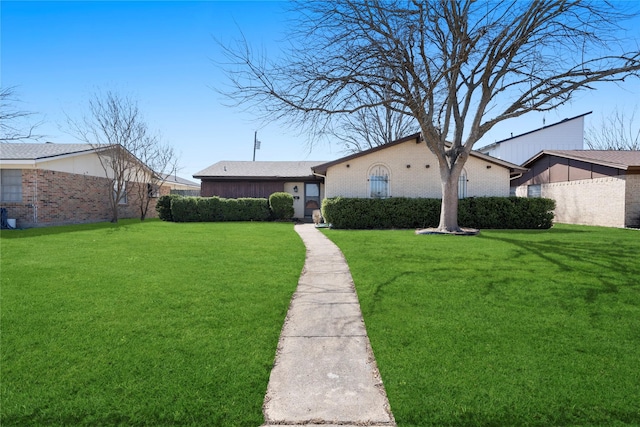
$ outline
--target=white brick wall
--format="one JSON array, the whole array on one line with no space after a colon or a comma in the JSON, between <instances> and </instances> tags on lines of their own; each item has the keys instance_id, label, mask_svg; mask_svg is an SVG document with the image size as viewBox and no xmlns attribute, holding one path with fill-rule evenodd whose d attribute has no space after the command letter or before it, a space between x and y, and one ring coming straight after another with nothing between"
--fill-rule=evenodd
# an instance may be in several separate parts
<instances>
[{"instance_id":1,"label":"white brick wall","mask_svg":"<svg viewBox=\"0 0 640 427\"><path fill-rule=\"evenodd\" d=\"M556 201L555 222L573 224L619 227L625 227L625 177L621 176L543 184L541 186L541 197L553 199ZM527 196L527 185L516 188L517 196Z\"/></svg>"},{"instance_id":2,"label":"white brick wall","mask_svg":"<svg viewBox=\"0 0 640 427\"><path fill-rule=\"evenodd\" d=\"M369 198L369 172L372 167L378 164L384 165L390 173L390 197L407 197L442 198L442 192L437 158L431 153L424 143L417 144L411 140L343 162L328 168L325 183L325 197L346 197ZM471 156L464 166L467 176L467 197L494 196L509 196L509 170L505 168Z\"/></svg>"}]
</instances>

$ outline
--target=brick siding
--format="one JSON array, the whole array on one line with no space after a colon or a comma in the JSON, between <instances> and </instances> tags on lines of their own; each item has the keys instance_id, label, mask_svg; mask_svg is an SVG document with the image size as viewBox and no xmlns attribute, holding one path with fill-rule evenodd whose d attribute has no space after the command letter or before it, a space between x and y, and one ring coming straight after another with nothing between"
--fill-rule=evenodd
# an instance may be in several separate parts
<instances>
[{"instance_id":1,"label":"brick siding","mask_svg":"<svg viewBox=\"0 0 640 427\"><path fill-rule=\"evenodd\" d=\"M389 172L389 197L409 197L442 198L442 193L438 162L437 158L429 150L424 143L417 144L412 140L389 148L358 157L329 167L325 184L325 197L338 197L336 196L363 198L369 198L369 171L376 165L384 165ZM505 168L471 156L466 163L464 169L467 175L467 197L496 196L509 196L509 170Z\"/></svg>"},{"instance_id":2,"label":"brick siding","mask_svg":"<svg viewBox=\"0 0 640 427\"><path fill-rule=\"evenodd\" d=\"M2 202L1 205L8 210L8 218L17 218L17 227L22 228L107 221L111 219L111 211L109 201L109 193L112 189L110 181L105 178L49 170L23 169L22 174L22 203L8 202ZM140 214L137 183L127 183L127 203L119 206L119 218L138 218ZM157 217L155 205L157 199L153 198L148 209L147 218ZM169 194L169 188L162 187L160 194Z\"/></svg>"},{"instance_id":3,"label":"brick siding","mask_svg":"<svg viewBox=\"0 0 640 427\"><path fill-rule=\"evenodd\" d=\"M616 227L625 227L625 176L600 178L541 184L541 197L554 199L556 203L555 217L554 221L560 223ZM527 196L527 185L516 188L516 196Z\"/></svg>"}]
</instances>

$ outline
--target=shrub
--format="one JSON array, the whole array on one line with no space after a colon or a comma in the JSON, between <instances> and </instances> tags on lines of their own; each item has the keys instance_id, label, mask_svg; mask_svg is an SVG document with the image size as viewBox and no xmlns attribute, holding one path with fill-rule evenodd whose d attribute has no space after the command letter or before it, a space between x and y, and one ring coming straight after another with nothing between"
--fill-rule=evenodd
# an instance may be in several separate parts
<instances>
[{"instance_id":1,"label":"shrub","mask_svg":"<svg viewBox=\"0 0 640 427\"><path fill-rule=\"evenodd\" d=\"M294 214L294 210L293 203L294 200L292 195L288 193L284 192L274 192L269 198L269 205L274 219L279 220L287 220L292 218Z\"/></svg>"},{"instance_id":2,"label":"shrub","mask_svg":"<svg viewBox=\"0 0 640 427\"><path fill-rule=\"evenodd\" d=\"M196 222L200 221L200 217L198 207L198 197L180 197L172 200L171 205L171 214L174 222Z\"/></svg>"},{"instance_id":3,"label":"shrub","mask_svg":"<svg viewBox=\"0 0 640 427\"><path fill-rule=\"evenodd\" d=\"M269 219L270 213L268 200L263 198L239 198L237 201L237 209L238 217L235 221L265 221Z\"/></svg>"},{"instance_id":4,"label":"shrub","mask_svg":"<svg viewBox=\"0 0 640 427\"><path fill-rule=\"evenodd\" d=\"M206 222L229 221L265 221L269 219L270 212L267 199L252 198L230 199L215 197L184 197L174 200L171 206L171 211L174 222Z\"/></svg>"},{"instance_id":5,"label":"shrub","mask_svg":"<svg viewBox=\"0 0 640 427\"><path fill-rule=\"evenodd\" d=\"M324 199L322 207L324 219L335 228L353 229L424 228L437 226L439 222L441 199L410 199L406 198L366 199L341 198ZM458 213L459 223L464 226L486 229L545 229L552 227L555 203L552 199L505 197L486 197L482 198L469 198L460 200Z\"/></svg>"},{"instance_id":6,"label":"shrub","mask_svg":"<svg viewBox=\"0 0 640 427\"><path fill-rule=\"evenodd\" d=\"M156 210L160 219L164 221L173 221L171 210L171 206L172 200L182 197L182 196L175 194L168 195L164 195L158 198L156 205Z\"/></svg>"}]
</instances>

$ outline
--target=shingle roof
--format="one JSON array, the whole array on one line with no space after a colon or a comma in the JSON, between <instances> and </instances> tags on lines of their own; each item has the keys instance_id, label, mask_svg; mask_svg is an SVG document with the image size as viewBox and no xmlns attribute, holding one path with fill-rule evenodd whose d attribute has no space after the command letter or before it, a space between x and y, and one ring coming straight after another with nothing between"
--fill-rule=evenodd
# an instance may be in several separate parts
<instances>
[{"instance_id":1,"label":"shingle roof","mask_svg":"<svg viewBox=\"0 0 640 427\"><path fill-rule=\"evenodd\" d=\"M2 143L0 146L0 159L5 160L35 160L85 152L94 150L90 144L65 144L43 143Z\"/></svg>"},{"instance_id":2,"label":"shingle roof","mask_svg":"<svg viewBox=\"0 0 640 427\"><path fill-rule=\"evenodd\" d=\"M164 174L164 177L167 183L172 183L191 186L199 188L201 186L198 183L185 179L174 174Z\"/></svg>"},{"instance_id":3,"label":"shingle roof","mask_svg":"<svg viewBox=\"0 0 640 427\"><path fill-rule=\"evenodd\" d=\"M544 150L523 164L526 166L544 155L551 155L608 166L620 169L627 170L631 168L635 169L640 168L640 151L620 150Z\"/></svg>"},{"instance_id":4,"label":"shingle roof","mask_svg":"<svg viewBox=\"0 0 640 427\"><path fill-rule=\"evenodd\" d=\"M321 161L224 161L220 161L193 175L194 178L293 178L313 176L312 167L324 162Z\"/></svg>"}]
</instances>

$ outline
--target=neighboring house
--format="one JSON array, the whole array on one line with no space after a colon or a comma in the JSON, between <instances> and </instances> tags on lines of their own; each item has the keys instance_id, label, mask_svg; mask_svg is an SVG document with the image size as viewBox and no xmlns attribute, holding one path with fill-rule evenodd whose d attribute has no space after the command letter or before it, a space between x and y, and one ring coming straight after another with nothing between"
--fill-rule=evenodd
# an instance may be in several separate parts
<instances>
[{"instance_id":1,"label":"neighboring house","mask_svg":"<svg viewBox=\"0 0 640 427\"><path fill-rule=\"evenodd\" d=\"M640 227L640 151L553 150L543 150L524 163L529 170L513 182L516 196L550 198L556 200L555 222L565 223L619 227Z\"/></svg>"},{"instance_id":2,"label":"neighboring house","mask_svg":"<svg viewBox=\"0 0 640 427\"><path fill-rule=\"evenodd\" d=\"M438 161L434 154L429 150L419 134L415 134L396 141L313 167L314 173L325 179L325 197L381 198L390 197L431 198L442 198L442 189ZM459 197L509 196L511 175L516 175L525 172L523 168L511 163L472 151L465 165L459 180Z\"/></svg>"},{"instance_id":3,"label":"neighboring house","mask_svg":"<svg viewBox=\"0 0 640 427\"><path fill-rule=\"evenodd\" d=\"M505 139L483 147L476 150L484 154L516 164L521 165L527 160L531 158L542 150L579 150L584 148L583 137L584 139L584 117L592 113L590 112L571 118L522 134Z\"/></svg>"},{"instance_id":4,"label":"neighboring house","mask_svg":"<svg viewBox=\"0 0 640 427\"><path fill-rule=\"evenodd\" d=\"M22 228L43 226L107 221L111 219L111 211L109 201L110 181L101 165L96 149L88 144L20 143L5 143L0 145L0 206L7 209L9 218L17 218L17 227ZM125 197L119 202L119 218L136 218L140 216L137 200L139 183L127 182ZM147 189L147 184L142 184L147 192L154 195L168 193L168 188L156 189ZM147 217L156 217L155 198L151 202Z\"/></svg>"},{"instance_id":5,"label":"neighboring house","mask_svg":"<svg viewBox=\"0 0 640 427\"><path fill-rule=\"evenodd\" d=\"M164 174L163 179L165 180L163 185L170 189L171 194L178 194L186 196L200 196L200 184L177 176L176 174Z\"/></svg>"},{"instance_id":6,"label":"neighboring house","mask_svg":"<svg viewBox=\"0 0 640 427\"><path fill-rule=\"evenodd\" d=\"M318 209L324 196L323 187L323 178L313 174L311 167L322 162L314 161L221 161L193 175L193 177L201 180L201 196L206 197L217 196L225 198L239 198L248 197L267 198L275 192L288 192L294 196L294 218L310 218L314 209Z\"/></svg>"}]
</instances>

